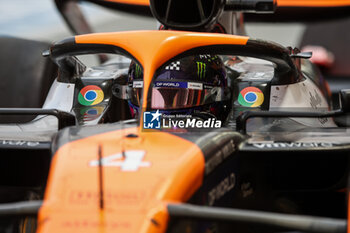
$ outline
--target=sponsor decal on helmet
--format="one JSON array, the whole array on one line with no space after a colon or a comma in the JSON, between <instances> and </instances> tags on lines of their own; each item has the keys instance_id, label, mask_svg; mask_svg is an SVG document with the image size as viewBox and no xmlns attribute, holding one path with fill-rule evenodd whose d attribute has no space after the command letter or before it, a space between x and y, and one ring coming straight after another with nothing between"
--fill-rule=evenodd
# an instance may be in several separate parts
<instances>
[{"instance_id":1,"label":"sponsor decal on helmet","mask_svg":"<svg viewBox=\"0 0 350 233\"><path fill-rule=\"evenodd\" d=\"M143 81L133 81L132 83L132 87L135 88L143 88Z\"/></svg>"},{"instance_id":2,"label":"sponsor decal on helmet","mask_svg":"<svg viewBox=\"0 0 350 233\"><path fill-rule=\"evenodd\" d=\"M95 85L88 85L81 89L78 96L78 100L81 105L87 106L94 105L98 104L103 101L104 97L104 94L101 88Z\"/></svg>"},{"instance_id":3,"label":"sponsor decal on helmet","mask_svg":"<svg viewBox=\"0 0 350 233\"><path fill-rule=\"evenodd\" d=\"M181 62L179 61L175 61L177 62L173 62L169 65L165 67L165 70L175 70L180 71L181 66Z\"/></svg>"},{"instance_id":4,"label":"sponsor decal on helmet","mask_svg":"<svg viewBox=\"0 0 350 233\"><path fill-rule=\"evenodd\" d=\"M239 104L246 107L257 107L261 105L264 101L264 96L261 90L255 87L247 87L240 91L240 93L238 99Z\"/></svg>"},{"instance_id":5,"label":"sponsor decal on helmet","mask_svg":"<svg viewBox=\"0 0 350 233\"><path fill-rule=\"evenodd\" d=\"M186 88L187 84L186 82L155 82L155 87L159 88L162 87L178 88Z\"/></svg>"},{"instance_id":6,"label":"sponsor decal on helmet","mask_svg":"<svg viewBox=\"0 0 350 233\"><path fill-rule=\"evenodd\" d=\"M190 89L199 90L203 90L203 85L202 83L188 82L188 86L186 86Z\"/></svg>"},{"instance_id":7,"label":"sponsor decal on helmet","mask_svg":"<svg viewBox=\"0 0 350 233\"><path fill-rule=\"evenodd\" d=\"M206 64L203 62L196 62L197 64L197 74L200 79L203 79L205 77L206 71Z\"/></svg>"},{"instance_id":8,"label":"sponsor decal on helmet","mask_svg":"<svg viewBox=\"0 0 350 233\"><path fill-rule=\"evenodd\" d=\"M158 81L154 83L154 86L157 88L185 88L197 90L203 90L203 83L193 82L187 82L169 81Z\"/></svg>"},{"instance_id":9,"label":"sponsor decal on helmet","mask_svg":"<svg viewBox=\"0 0 350 233\"><path fill-rule=\"evenodd\" d=\"M135 78L140 78L142 75L142 68L137 64L135 64Z\"/></svg>"},{"instance_id":10,"label":"sponsor decal on helmet","mask_svg":"<svg viewBox=\"0 0 350 233\"><path fill-rule=\"evenodd\" d=\"M201 59L210 59L211 57L211 55L209 54L200 54L199 57Z\"/></svg>"}]
</instances>

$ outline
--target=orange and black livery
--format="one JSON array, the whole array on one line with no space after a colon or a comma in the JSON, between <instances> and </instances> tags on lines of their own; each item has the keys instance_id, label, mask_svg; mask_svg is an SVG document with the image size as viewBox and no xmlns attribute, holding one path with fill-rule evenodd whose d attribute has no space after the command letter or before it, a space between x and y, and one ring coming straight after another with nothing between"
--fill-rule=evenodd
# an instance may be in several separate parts
<instances>
[{"instance_id":1,"label":"orange and black livery","mask_svg":"<svg viewBox=\"0 0 350 233\"><path fill-rule=\"evenodd\" d=\"M333 192L326 194L319 191L331 184L318 172L319 181L310 186L305 176L314 160L327 161L328 169L339 170L332 175L332 181L340 179L347 166L339 167L339 163L346 164L346 154L342 154L336 159L329 160L329 154L309 147L299 147L299 153L308 155L295 158L295 152L280 144L248 143L246 134L232 129L228 126L216 130L206 131L165 131L159 130L145 131L142 124L144 115L140 113L140 119L124 123L120 122L89 127L75 126L62 130L56 137L53 157L43 203L38 216L38 232L169 232L183 230L198 231L215 227L223 231L230 229L227 224L221 224L220 218L226 211L218 207L233 207L246 209L241 214L225 213L236 221L256 221L240 219L253 205L255 210L288 212L313 213L298 209L298 197L288 190L291 186L295 191L307 187L314 190L313 205L329 194L340 197L344 194ZM283 83L300 81L298 68L286 49L277 45L251 39L247 37L217 34L168 31L139 31L135 32L107 33L78 36L63 41L51 47L50 56L60 66L62 79L72 71L67 57L89 53L111 52L127 55L143 68L143 92L141 105L145 111L150 109L150 94L153 78L158 69L168 64L176 58L196 53L240 54L265 59L274 63L275 78ZM344 222L334 220L334 228L343 231ZM293 169L296 162L300 170L292 176L288 175ZM283 217L299 218L303 221L313 221L307 218L286 215ZM323 229L323 219L319 218L318 229ZM237 229L245 231L248 227L236 224ZM277 225L267 218L265 225ZM248 119L237 121L237 125L254 116L244 116ZM253 214L271 216L267 213L251 212ZM292 230L297 226L281 225ZM320 212L328 211L329 207L325 206ZM279 114L271 113L273 117ZM232 221L227 217L226 221Z\"/></svg>"},{"instance_id":2,"label":"orange and black livery","mask_svg":"<svg viewBox=\"0 0 350 233\"><path fill-rule=\"evenodd\" d=\"M270 16L275 20L290 21L300 9L304 10L298 19L306 20L310 12L333 12L336 19L349 9L350 0L327 0L291 1L287 0L245 1L232 0L192 1L184 8L184 1L140 0L89 0L102 6L153 15L161 22L163 30L148 30L93 34L74 1L55 0L56 5L75 34L84 34L68 38L54 44L42 54L58 66L58 74L43 109L0 109L0 114L39 115L31 123L9 126L18 131L35 126L36 132L29 141L18 140L0 141L0 148L7 155L4 164L11 164L11 170L4 166L3 177L8 191L3 196L7 203L0 206L0 214L21 232L53 233L57 232L92 233L122 232L135 233L218 232L341 232L348 232L349 206L348 202L350 137L347 115L350 111L350 91L341 90L339 109L333 109L328 84L309 60L312 53L243 35L243 15L248 20L262 19L268 22ZM241 35L212 32L215 26L228 27L220 21L228 17L236 20L231 31ZM89 67L80 60L80 55L98 55L101 64ZM38 128L52 122L52 118L58 118L56 129L42 133ZM164 124L190 116L190 123ZM251 12L264 14L251 18ZM153 120L159 120L157 127L153 127ZM218 128L210 121L220 121ZM185 73L181 65L186 62L187 68ZM12 171L24 171L18 175Z\"/></svg>"}]
</instances>

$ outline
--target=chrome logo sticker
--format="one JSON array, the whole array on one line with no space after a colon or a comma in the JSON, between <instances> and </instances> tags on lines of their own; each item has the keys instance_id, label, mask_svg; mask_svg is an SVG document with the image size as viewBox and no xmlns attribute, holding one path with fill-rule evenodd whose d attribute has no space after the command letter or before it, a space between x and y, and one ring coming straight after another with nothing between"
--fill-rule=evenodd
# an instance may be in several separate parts
<instances>
[{"instance_id":1,"label":"chrome logo sticker","mask_svg":"<svg viewBox=\"0 0 350 233\"><path fill-rule=\"evenodd\" d=\"M86 106L95 105L103 101L104 97L104 94L101 88L95 85L87 85L89 86L85 86L82 90L81 88L78 98L79 103L82 105Z\"/></svg>"},{"instance_id":2,"label":"chrome logo sticker","mask_svg":"<svg viewBox=\"0 0 350 233\"><path fill-rule=\"evenodd\" d=\"M261 105L264 101L264 96L261 90L255 87L247 87L240 91L240 93L238 99L239 104L246 107L257 107Z\"/></svg>"},{"instance_id":3,"label":"chrome logo sticker","mask_svg":"<svg viewBox=\"0 0 350 233\"><path fill-rule=\"evenodd\" d=\"M94 107L86 107L81 110L80 113L83 117L83 121L85 122L88 121L92 121L100 117L103 112L104 108L103 106L96 106Z\"/></svg>"}]
</instances>

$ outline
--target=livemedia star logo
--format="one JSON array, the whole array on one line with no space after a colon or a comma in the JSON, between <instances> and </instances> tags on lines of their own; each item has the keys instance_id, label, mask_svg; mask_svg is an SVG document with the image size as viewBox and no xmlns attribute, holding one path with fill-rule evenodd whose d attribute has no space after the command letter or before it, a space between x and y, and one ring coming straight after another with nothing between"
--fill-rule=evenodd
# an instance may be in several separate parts
<instances>
[{"instance_id":1,"label":"livemedia star logo","mask_svg":"<svg viewBox=\"0 0 350 233\"><path fill-rule=\"evenodd\" d=\"M160 118L162 114L158 112L160 111L158 110L156 111L144 112L143 121L143 125L144 129L160 129L161 127L161 118Z\"/></svg>"}]
</instances>

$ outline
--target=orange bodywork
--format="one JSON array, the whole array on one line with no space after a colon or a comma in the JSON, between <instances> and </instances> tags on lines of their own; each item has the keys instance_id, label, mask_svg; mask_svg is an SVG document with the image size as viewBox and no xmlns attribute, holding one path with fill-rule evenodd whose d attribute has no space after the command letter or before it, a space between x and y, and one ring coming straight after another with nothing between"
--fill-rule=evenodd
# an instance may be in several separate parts
<instances>
[{"instance_id":1,"label":"orange bodywork","mask_svg":"<svg viewBox=\"0 0 350 233\"><path fill-rule=\"evenodd\" d=\"M172 134L157 131L143 132L140 126L101 134L70 142L59 148L53 158L44 199L44 204L39 213L38 233L71 232L102 232L166 232L168 217L166 206L167 202L186 202L201 185L203 180L205 164L203 153L197 145ZM245 45L249 38L229 35L166 31L139 31L114 33L84 35L76 37L75 42L81 44L103 44L114 45L122 48L134 56L144 68L144 93L148 90L154 73L157 68L173 57L189 49L201 46L220 44L234 44ZM99 197L98 166L92 164L98 160L98 149L101 145L103 158L113 158L112 164L126 162L126 157L122 154L132 153L136 151L144 153L143 162L144 166L138 167L136 171L123 171L120 166L103 166L103 184L105 207L101 211L99 207ZM143 107L147 105L145 95L143 93ZM125 136L131 133L139 136L136 138Z\"/></svg>"},{"instance_id":2,"label":"orange bodywork","mask_svg":"<svg viewBox=\"0 0 350 233\"><path fill-rule=\"evenodd\" d=\"M350 0L277 0L277 2L278 6L287 7L334 7L349 6L350 4ZM105 0L105 1L118 3L125 4L138 5L149 6L149 0Z\"/></svg>"},{"instance_id":3,"label":"orange bodywork","mask_svg":"<svg viewBox=\"0 0 350 233\"><path fill-rule=\"evenodd\" d=\"M67 144L58 150L53 159L49 178L44 200L45 204L40 211L38 232L75 232L165 232L167 220L166 202L184 202L199 188L202 182L204 167L204 158L200 149L192 143L171 134L159 132L147 132L140 134L138 138L128 138L124 136L130 133L137 133L137 128L132 128L89 137ZM144 151L145 155L142 161L149 165L145 167L140 167L135 171L122 171L120 166L103 166L103 185L105 206L103 210L99 210L99 193L98 166L92 166L90 162L98 160L98 148L100 144L102 148L102 158L122 153L123 148L126 153L130 151ZM113 159L115 163L124 159Z\"/></svg>"},{"instance_id":4,"label":"orange bodywork","mask_svg":"<svg viewBox=\"0 0 350 233\"><path fill-rule=\"evenodd\" d=\"M277 0L277 5L283 7L335 7L350 6L350 0Z\"/></svg>"},{"instance_id":5,"label":"orange bodywork","mask_svg":"<svg viewBox=\"0 0 350 233\"><path fill-rule=\"evenodd\" d=\"M104 0L104 1L117 3L119 4L123 4L138 5L149 6L149 0Z\"/></svg>"}]
</instances>

